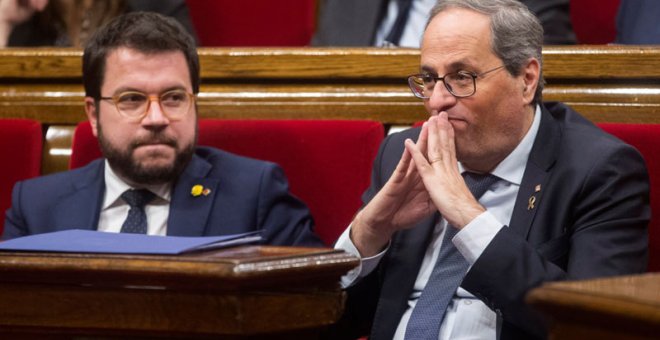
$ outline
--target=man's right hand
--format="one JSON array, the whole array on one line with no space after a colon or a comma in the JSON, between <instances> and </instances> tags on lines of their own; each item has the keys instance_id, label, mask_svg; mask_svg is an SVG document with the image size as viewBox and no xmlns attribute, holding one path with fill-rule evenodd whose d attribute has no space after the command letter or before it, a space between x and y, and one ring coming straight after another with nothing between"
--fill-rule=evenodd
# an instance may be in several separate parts
<instances>
[{"instance_id":1,"label":"man's right hand","mask_svg":"<svg viewBox=\"0 0 660 340\"><path fill-rule=\"evenodd\" d=\"M437 210L432 202L412 159L411 154L405 148L402 156L392 175L383 187L374 197L356 216L351 227L351 239L362 257L370 257L381 251L388 243L392 235L399 230L410 228L424 218L429 216ZM426 150L428 134L426 129L422 128L417 144L421 150Z\"/></svg>"}]
</instances>

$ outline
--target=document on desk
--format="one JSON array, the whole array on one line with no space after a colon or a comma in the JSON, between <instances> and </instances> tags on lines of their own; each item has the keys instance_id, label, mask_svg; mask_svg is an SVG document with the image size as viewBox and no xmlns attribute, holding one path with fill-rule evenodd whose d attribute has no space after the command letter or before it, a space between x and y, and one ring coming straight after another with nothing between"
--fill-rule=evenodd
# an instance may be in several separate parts
<instances>
[{"instance_id":1,"label":"document on desk","mask_svg":"<svg viewBox=\"0 0 660 340\"><path fill-rule=\"evenodd\" d=\"M139 234L103 232L86 230L67 230L27 236L0 242L0 251L23 251L91 253L136 254L144 254L173 255L199 251L217 249L258 242L261 240L260 231L220 236L197 237L157 236Z\"/></svg>"}]
</instances>

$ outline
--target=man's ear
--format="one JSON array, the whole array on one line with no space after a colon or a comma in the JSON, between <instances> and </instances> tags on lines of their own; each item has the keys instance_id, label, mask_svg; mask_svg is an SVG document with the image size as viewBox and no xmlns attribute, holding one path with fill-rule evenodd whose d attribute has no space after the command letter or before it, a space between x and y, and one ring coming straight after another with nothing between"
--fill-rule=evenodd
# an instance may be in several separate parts
<instances>
[{"instance_id":1,"label":"man's ear","mask_svg":"<svg viewBox=\"0 0 660 340\"><path fill-rule=\"evenodd\" d=\"M538 60L534 58L530 58L527 63L524 67L522 71L523 91L523 97L526 104L530 104L533 102L536 91L540 77L540 64Z\"/></svg>"},{"instance_id":2,"label":"man's ear","mask_svg":"<svg viewBox=\"0 0 660 340\"><path fill-rule=\"evenodd\" d=\"M85 112L89 121L91 125L92 131L94 136L98 138L98 112L96 106L95 100L91 97L85 97Z\"/></svg>"}]
</instances>

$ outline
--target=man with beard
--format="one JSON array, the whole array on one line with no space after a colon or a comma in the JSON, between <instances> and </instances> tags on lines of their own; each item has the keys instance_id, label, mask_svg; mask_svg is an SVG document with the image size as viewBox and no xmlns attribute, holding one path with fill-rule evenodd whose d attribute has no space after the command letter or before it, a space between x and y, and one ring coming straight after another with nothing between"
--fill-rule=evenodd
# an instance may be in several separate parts
<instances>
[{"instance_id":1,"label":"man with beard","mask_svg":"<svg viewBox=\"0 0 660 340\"><path fill-rule=\"evenodd\" d=\"M13 189L12 204L6 215L3 239L68 229L90 229L109 232L145 233L151 235L202 236L219 235L261 230L264 244L321 246L322 242L312 231L313 221L306 206L288 192L288 184L281 169L274 164L242 157L212 148L196 147L197 129L197 109L194 96L199 92L199 62L194 39L175 20L154 13L138 12L118 17L96 32L86 47L83 56L83 78L86 95L85 110L104 157L78 169L17 183Z\"/></svg>"}]
</instances>

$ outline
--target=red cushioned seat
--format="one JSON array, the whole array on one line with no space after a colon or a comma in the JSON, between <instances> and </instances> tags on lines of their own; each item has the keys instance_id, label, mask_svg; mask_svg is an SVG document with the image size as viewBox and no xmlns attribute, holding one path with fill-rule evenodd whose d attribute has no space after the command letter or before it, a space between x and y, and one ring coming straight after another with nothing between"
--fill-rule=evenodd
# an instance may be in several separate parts
<instances>
[{"instance_id":1,"label":"red cushioned seat","mask_svg":"<svg viewBox=\"0 0 660 340\"><path fill-rule=\"evenodd\" d=\"M360 196L369 185L371 166L384 135L384 129L381 123L372 121L324 120L199 120L199 144L213 146L230 152L255 158L274 162L282 166L290 182L291 191L308 205L315 219L317 232L327 244L331 245L346 227L361 205ZM96 139L92 136L90 123L80 123L76 129L72 145L71 168L82 166L101 156Z\"/></svg>"},{"instance_id":2,"label":"red cushioned seat","mask_svg":"<svg viewBox=\"0 0 660 340\"><path fill-rule=\"evenodd\" d=\"M579 44L608 44L614 42L616 35L616 16L619 6L620 0L570 0L570 12L571 22Z\"/></svg>"},{"instance_id":3,"label":"red cushioned seat","mask_svg":"<svg viewBox=\"0 0 660 340\"><path fill-rule=\"evenodd\" d=\"M102 157L102 155L98 143L97 138L93 135L91 125L88 121L83 121L76 126L72 140L72 151L68 168L73 169L81 167L98 158Z\"/></svg>"},{"instance_id":4,"label":"red cushioned seat","mask_svg":"<svg viewBox=\"0 0 660 340\"><path fill-rule=\"evenodd\" d=\"M651 220L649 226L649 260L648 271L660 271L660 154L656 148L660 145L660 124L626 124L602 123L598 125L606 131L638 149L645 159L650 179L650 188Z\"/></svg>"},{"instance_id":5,"label":"red cushioned seat","mask_svg":"<svg viewBox=\"0 0 660 340\"><path fill-rule=\"evenodd\" d=\"M0 233L1 235L4 225L4 213L11 205L11 194L13 186L17 181L38 176L40 173L42 153L42 133L41 124L36 121L24 119L0 119L0 158L4 161L0 171L0 210L3 214L2 220L0 223Z\"/></svg>"},{"instance_id":6,"label":"red cushioned seat","mask_svg":"<svg viewBox=\"0 0 660 340\"><path fill-rule=\"evenodd\" d=\"M200 46L249 47L264 46L304 46L309 44L315 28L316 16L316 0L288 0L284 2L268 0L239 1L235 0L186 0L192 22L200 42Z\"/></svg>"},{"instance_id":7,"label":"red cushioned seat","mask_svg":"<svg viewBox=\"0 0 660 340\"><path fill-rule=\"evenodd\" d=\"M369 186L371 166L384 135L384 129L381 123L372 121L321 120L200 120L199 144L213 146L235 153L259 159L272 161L281 165L289 180L292 192L308 204L316 223L316 230L326 244L331 245L348 225L361 205L360 195Z\"/></svg>"}]
</instances>

